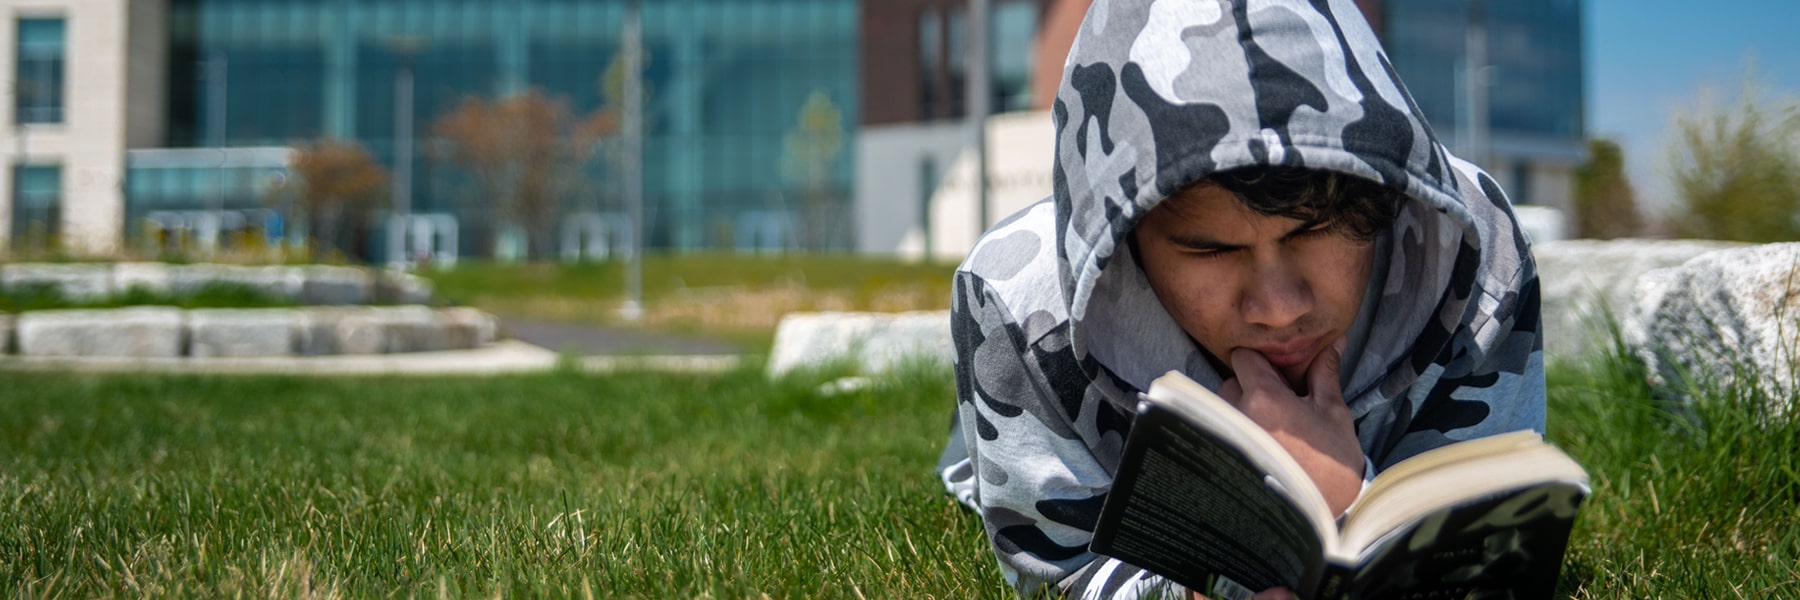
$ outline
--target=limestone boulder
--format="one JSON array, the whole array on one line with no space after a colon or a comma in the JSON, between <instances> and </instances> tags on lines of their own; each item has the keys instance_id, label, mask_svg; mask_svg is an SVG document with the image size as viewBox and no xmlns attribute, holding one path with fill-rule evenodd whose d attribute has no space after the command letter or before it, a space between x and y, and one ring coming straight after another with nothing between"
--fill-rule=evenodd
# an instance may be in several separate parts
<instances>
[{"instance_id":1,"label":"limestone boulder","mask_svg":"<svg viewBox=\"0 0 1800 600\"><path fill-rule=\"evenodd\" d=\"M1636 300L1622 326L1623 337L1633 352L1643 360L1657 389L1675 398L1686 399L1691 385L1756 385L1778 397L1795 392L1796 365L1800 362L1800 242L1751 246L1707 253L1678 266L1646 272L1635 288ZM1776 411L1786 410L1784 406L1771 406Z\"/></svg>"},{"instance_id":2,"label":"limestone boulder","mask_svg":"<svg viewBox=\"0 0 1800 600\"><path fill-rule=\"evenodd\" d=\"M124 262L113 265L111 287L115 293L124 293L135 288L161 295L169 294L172 289L172 281L171 266L165 263L147 262Z\"/></svg>"},{"instance_id":3,"label":"limestone boulder","mask_svg":"<svg viewBox=\"0 0 1800 600\"><path fill-rule=\"evenodd\" d=\"M876 373L889 370L905 362L915 360L935 361L947 365L951 364L953 351L949 327L950 319L947 311L916 311L900 313L866 313L844 312L794 313L784 317L778 326L767 370L772 377L798 369L823 366L842 360L851 361L861 373Z\"/></svg>"},{"instance_id":4,"label":"limestone boulder","mask_svg":"<svg viewBox=\"0 0 1800 600\"><path fill-rule=\"evenodd\" d=\"M0 354L10 354L15 352L16 344L14 337L15 319L13 315L6 313L0 313Z\"/></svg>"},{"instance_id":5,"label":"limestone boulder","mask_svg":"<svg viewBox=\"0 0 1800 600\"><path fill-rule=\"evenodd\" d=\"M183 353L185 327L183 310L171 307L134 307L108 310L73 310L35 311L20 315L17 322L17 334L20 353L28 356L55 356L176 357Z\"/></svg>"},{"instance_id":6,"label":"limestone boulder","mask_svg":"<svg viewBox=\"0 0 1800 600\"><path fill-rule=\"evenodd\" d=\"M188 325L190 336L190 354L195 357L250 357L289 356L294 354L298 345L297 334L300 321L299 312L291 309L201 309L188 311Z\"/></svg>"},{"instance_id":7,"label":"limestone boulder","mask_svg":"<svg viewBox=\"0 0 1800 600\"><path fill-rule=\"evenodd\" d=\"M367 270L353 267L313 265L301 268L301 282L297 301L306 305L349 305L366 303L373 298L373 279Z\"/></svg>"},{"instance_id":8,"label":"limestone boulder","mask_svg":"<svg viewBox=\"0 0 1800 600\"><path fill-rule=\"evenodd\" d=\"M454 307L437 311L438 318L446 328L447 343L450 349L469 349L485 347L494 343L497 337L498 321L494 315L469 307Z\"/></svg>"},{"instance_id":9,"label":"limestone boulder","mask_svg":"<svg viewBox=\"0 0 1800 600\"><path fill-rule=\"evenodd\" d=\"M447 350L451 348L449 328L431 308L418 305L387 307L313 307L302 309L299 324L299 352L304 355L369 354Z\"/></svg>"},{"instance_id":10,"label":"limestone boulder","mask_svg":"<svg viewBox=\"0 0 1800 600\"><path fill-rule=\"evenodd\" d=\"M346 354L377 354L385 351L385 332L374 319L365 317L367 307L308 307L300 309L296 333L297 353L303 356L316 356Z\"/></svg>"},{"instance_id":11,"label":"limestone boulder","mask_svg":"<svg viewBox=\"0 0 1800 600\"><path fill-rule=\"evenodd\" d=\"M402 304L430 304L434 293L434 286L429 280L404 272L389 270L381 273L376 282L377 300Z\"/></svg>"},{"instance_id":12,"label":"limestone boulder","mask_svg":"<svg viewBox=\"0 0 1800 600\"><path fill-rule=\"evenodd\" d=\"M440 351L450 349L448 327L431 308L421 305L407 305L387 307L370 307L370 311L382 325L386 339L386 353Z\"/></svg>"},{"instance_id":13,"label":"limestone boulder","mask_svg":"<svg viewBox=\"0 0 1800 600\"><path fill-rule=\"evenodd\" d=\"M193 293L210 284L220 283L241 285L278 299L298 299L304 283L304 276L300 268L287 266L250 266L211 264L194 264L171 266L171 290L177 293Z\"/></svg>"},{"instance_id":14,"label":"limestone boulder","mask_svg":"<svg viewBox=\"0 0 1800 600\"><path fill-rule=\"evenodd\" d=\"M1609 315L1621 321L1634 305L1639 277L1652 270L1675 266L1708 252L1745 246L1740 243L1703 240L1666 240L1622 239L1618 240L1568 240L1534 244L1533 251L1539 271L1545 353L1548 360L1576 360L1606 349L1612 342L1605 318Z\"/></svg>"},{"instance_id":15,"label":"limestone boulder","mask_svg":"<svg viewBox=\"0 0 1800 600\"><path fill-rule=\"evenodd\" d=\"M0 287L15 291L37 287L46 287L56 290L65 300L78 301L101 300L112 294L112 266L107 264L67 264L19 263L0 266Z\"/></svg>"}]
</instances>

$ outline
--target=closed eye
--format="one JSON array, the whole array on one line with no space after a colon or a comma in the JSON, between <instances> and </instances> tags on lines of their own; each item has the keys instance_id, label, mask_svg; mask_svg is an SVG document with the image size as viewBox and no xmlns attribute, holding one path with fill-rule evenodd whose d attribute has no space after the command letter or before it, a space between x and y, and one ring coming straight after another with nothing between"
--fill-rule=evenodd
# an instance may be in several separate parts
<instances>
[{"instance_id":1,"label":"closed eye","mask_svg":"<svg viewBox=\"0 0 1800 600\"><path fill-rule=\"evenodd\" d=\"M1239 251L1242 248L1234 247L1215 247L1197 248L1189 247L1182 250L1183 254L1194 258L1203 259L1215 259L1223 257Z\"/></svg>"},{"instance_id":2,"label":"closed eye","mask_svg":"<svg viewBox=\"0 0 1800 600\"><path fill-rule=\"evenodd\" d=\"M1315 224L1305 225L1291 232L1284 236L1284 241L1317 237L1331 232L1332 229L1328 223L1313 223Z\"/></svg>"}]
</instances>

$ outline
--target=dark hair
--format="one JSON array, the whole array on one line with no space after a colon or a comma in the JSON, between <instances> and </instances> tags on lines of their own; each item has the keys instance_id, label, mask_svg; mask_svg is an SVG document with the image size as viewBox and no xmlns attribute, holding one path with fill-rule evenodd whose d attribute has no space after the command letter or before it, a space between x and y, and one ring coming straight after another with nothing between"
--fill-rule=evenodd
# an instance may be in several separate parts
<instances>
[{"instance_id":1,"label":"dark hair","mask_svg":"<svg viewBox=\"0 0 1800 600\"><path fill-rule=\"evenodd\" d=\"M1389 187L1364 178L1337 172L1293 167L1248 167L1214 173L1196 186L1216 185L1234 194L1245 206L1258 214L1290 218L1310 223L1324 224L1337 233L1357 240L1369 240L1391 227L1397 213L1402 195Z\"/></svg>"}]
</instances>

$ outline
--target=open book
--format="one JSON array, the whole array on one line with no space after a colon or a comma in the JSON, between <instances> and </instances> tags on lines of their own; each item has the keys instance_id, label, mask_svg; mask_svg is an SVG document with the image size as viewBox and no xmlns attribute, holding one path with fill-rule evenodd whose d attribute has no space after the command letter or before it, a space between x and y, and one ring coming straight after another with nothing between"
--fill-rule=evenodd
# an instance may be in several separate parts
<instances>
[{"instance_id":1,"label":"open book","mask_svg":"<svg viewBox=\"0 0 1800 600\"><path fill-rule=\"evenodd\" d=\"M1339 522L1305 472L1269 434L1221 398L1185 376L1173 372L1156 380L1139 405L1139 414L1126 441L1121 462L1089 547L1218 598L1247 598L1252 591L1285 586L1305 598L1547 598L1553 594L1574 518L1589 489L1584 469L1533 432L1517 432L1447 445L1405 460L1380 473Z\"/></svg>"}]
</instances>

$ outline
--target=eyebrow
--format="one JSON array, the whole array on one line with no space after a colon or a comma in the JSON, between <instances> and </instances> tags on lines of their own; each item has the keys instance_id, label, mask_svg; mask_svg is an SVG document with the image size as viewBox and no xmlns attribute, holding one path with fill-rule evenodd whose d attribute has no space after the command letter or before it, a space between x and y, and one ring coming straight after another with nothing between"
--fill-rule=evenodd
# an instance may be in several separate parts
<instances>
[{"instance_id":1,"label":"eyebrow","mask_svg":"<svg viewBox=\"0 0 1800 600\"><path fill-rule=\"evenodd\" d=\"M1229 244L1198 235L1192 235L1181 233L1169 233L1164 236L1166 240L1173 244L1190 250L1216 252L1244 249L1247 245L1235 244ZM1280 241L1287 241L1302 234L1307 233L1325 226L1323 221L1314 220L1303 222L1281 236Z\"/></svg>"}]
</instances>

